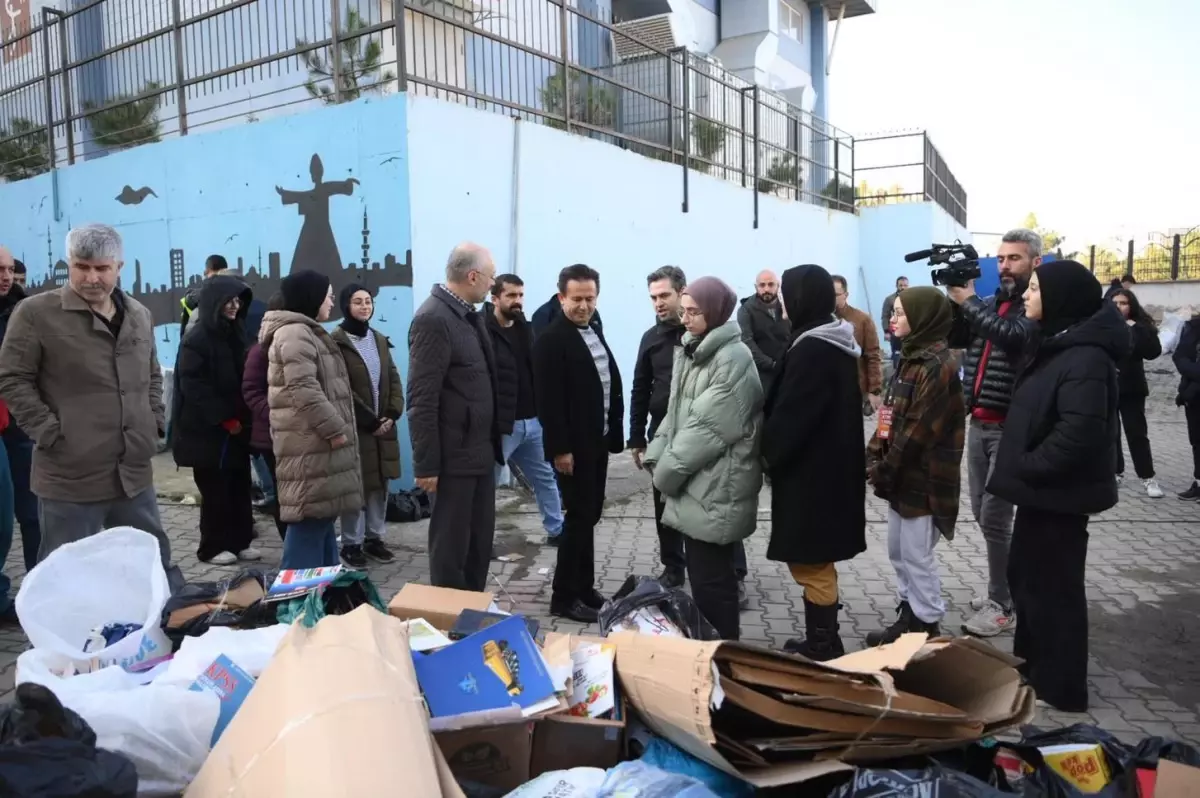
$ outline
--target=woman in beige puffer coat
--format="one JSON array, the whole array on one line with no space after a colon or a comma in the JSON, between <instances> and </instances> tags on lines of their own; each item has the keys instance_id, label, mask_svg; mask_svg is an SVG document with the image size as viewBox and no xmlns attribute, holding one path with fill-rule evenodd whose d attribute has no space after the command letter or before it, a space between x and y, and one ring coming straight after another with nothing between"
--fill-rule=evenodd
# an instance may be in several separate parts
<instances>
[{"instance_id":1,"label":"woman in beige puffer coat","mask_svg":"<svg viewBox=\"0 0 1200 798\"><path fill-rule=\"evenodd\" d=\"M276 484L281 519L288 523L281 569L299 569L338 565L339 558L334 522L340 514L361 510L363 499L351 389L345 364L336 344L319 322L328 319L333 300L329 280L315 271L291 273L281 284L285 309L265 314L259 339L268 356L268 400L273 448L277 463Z\"/></svg>"}]
</instances>

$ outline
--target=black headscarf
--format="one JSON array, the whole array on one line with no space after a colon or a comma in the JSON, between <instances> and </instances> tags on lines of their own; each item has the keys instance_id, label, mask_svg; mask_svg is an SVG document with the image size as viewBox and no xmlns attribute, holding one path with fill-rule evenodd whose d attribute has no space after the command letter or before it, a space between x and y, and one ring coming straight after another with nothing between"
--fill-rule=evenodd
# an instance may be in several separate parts
<instances>
[{"instance_id":1,"label":"black headscarf","mask_svg":"<svg viewBox=\"0 0 1200 798\"><path fill-rule=\"evenodd\" d=\"M358 283L351 283L343 288L339 294L338 302L342 315L340 326L348 333L360 338L366 336L370 328L369 324L370 318L366 321L360 321L352 316L350 310L351 300L355 293L362 291L368 293L374 298L374 294L366 287Z\"/></svg>"},{"instance_id":2,"label":"black headscarf","mask_svg":"<svg viewBox=\"0 0 1200 798\"><path fill-rule=\"evenodd\" d=\"M783 274L781 282L781 296L794 337L812 328L832 321L836 306L835 287L830 273L820 266L813 264L805 264L787 269Z\"/></svg>"},{"instance_id":3,"label":"black headscarf","mask_svg":"<svg viewBox=\"0 0 1200 798\"><path fill-rule=\"evenodd\" d=\"M313 270L303 270L290 274L282 280L280 288L284 298L284 309L301 314L316 320L329 291L330 281L327 277Z\"/></svg>"},{"instance_id":4,"label":"black headscarf","mask_svg":"<svg viewBox=\"0 0 1200 798\"><path fill-rule=\"evenodd\" d=\"M1034 270L1039 282L1042 306L1042 317L1040 323L1045 336L1054 335L1077 323L1093 316L1102 306L1102 286L1092 273L1080 263L1068 259L1043 264Z\"/></svg>"}]
</instances>

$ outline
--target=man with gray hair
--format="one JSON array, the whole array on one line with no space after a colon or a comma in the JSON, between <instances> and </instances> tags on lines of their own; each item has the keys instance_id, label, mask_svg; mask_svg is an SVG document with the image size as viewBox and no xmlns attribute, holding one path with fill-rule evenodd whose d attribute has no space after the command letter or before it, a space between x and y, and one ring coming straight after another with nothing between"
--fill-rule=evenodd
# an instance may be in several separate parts
<instances>
[{"instance_id":1,"label":"man with gray hair","mask_svg":"<svg viewBox=\"0 0 1200 798\"><path fill-rule=\"evenodd\" d=\"M1034 339L1037 325L1026 318L1023 295L1035 268L1041 264L1042 236L1029 229L1013 229L1003 236L998 255L1000 286L995 295L984 300L976 295L973 283L963 287L948 287L947 293L956 306L954 324L949 337L949 347L966 350L963 384L969 417L967 439L969 490L973 514L985 538L989 573L988 592L971 601L972 615L962 626L966 633L987 638L1014 628L1018 618L1014 615L1007 576L1013 517L1013 505L987 493L986 483L994 464L1015 383L1018 360Z\"/></svg>"},{"instance_id":2,"label":"man with gray hair","mask_svg":"<svg viewBox=\"0 0 1200 798\"><path fill-rule=\"evenodd\" d=\"M159 516L151 462L166 427L162 377L154 343L154 322L148 309L116 287L124 258L120 234L110 226L95 224L72 229L67 236L68 285L27 298L14 309L0 351L0 393L18 423L35 441L31 480L32 491L41 499L41 560L60 546L95 534L107 527L129 525L157 537L163 564L178 579L178 571L170 568L170 547Z\"/></svg>"},{"instance_id":3,"label":"man with gray hair","mask_svg":"<svg viewBox=\"0 0 1200 798\"><path fill-rule=\"evenodd\" d=\"M434 586L481 592L486 587L495 526L495 499L494 466L503 462L496 408L497 378L494 355L488 331L476 306L487 298L496 272L490 252L477 244L463 242L451 252L446 268L444 284L435 285L410 322L407 408L416 484L434 497L427 541L431 580Z\"/></svg>"}]
</instances>

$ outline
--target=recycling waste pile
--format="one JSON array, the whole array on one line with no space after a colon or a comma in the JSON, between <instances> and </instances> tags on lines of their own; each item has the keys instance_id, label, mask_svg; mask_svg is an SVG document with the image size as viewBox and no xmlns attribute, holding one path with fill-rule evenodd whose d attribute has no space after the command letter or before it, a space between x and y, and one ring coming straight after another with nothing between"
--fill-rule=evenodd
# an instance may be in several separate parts
<instances>
[{"instance_id":1,"label":"recycling waste pile","mask_svg":"<svg viewBox=\"0 0 1200 798\"><path fill-rule=\"evenodd\" d=\"M814 795L853 798L922 794L986 798L1003 794L1167 798L1200 794L1200 752L1185 744L1155 738L1130 744L1091 726L1039 731L1026 726L1034 717L1035 695L1020 681L1016 660L978 640L905 635L895 643L822 664L748 644L721 642L685 592L632 576L601 612L600 636L568 635L540 629L536 619L504 611L491 595L408 583L386 606L365 573L334 568L272 573L246 570L220 582L188 584L170 595L154 537L131 528L119 528L61 547L27 575L15 602L32 647L18 657L15 698L0 708L0 795L39 798L406 796L438 798L747 798L758 795Z\"/></svg>"}]
</instances>

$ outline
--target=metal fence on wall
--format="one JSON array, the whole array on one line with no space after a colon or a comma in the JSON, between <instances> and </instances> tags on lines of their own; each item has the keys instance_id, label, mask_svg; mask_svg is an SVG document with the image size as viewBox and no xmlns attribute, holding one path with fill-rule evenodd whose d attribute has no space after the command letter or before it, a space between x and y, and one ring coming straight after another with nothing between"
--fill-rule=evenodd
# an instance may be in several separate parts
<instances>
[{"instance_id":1,"label":"metal fence on wall","mask_svg":"<svg viewBox=\"0 0 1200 798\"><path fill-rule=\"evenodd\" d=\"M373 4L367 0L83 0L68 12L45 7L39 24L4 42L0 70L0 177L19 180L66 164L201 129L251 122L308 106L346 102L367 95L407 91L458 102L563 129L680 166L684 211L689 207L689 181L698 171L752 188L755 226L760 193L853 212L855 139L776 94L733 75L711 59L676 46L652 26L615 22L588 0L514 0L489 11L465 0L386 0Z\"/></svg>"},{"instance_id":2,"label":"metal fence on wall","mask_svg":"<svg viewBox=\"0 0 1200 798\"><path fill-rule=\"evenodd\" d=\"M1200 226L1187 231L1167 234L1155 233L1150 235L1147 243L1139 249L1134 240L1130 240L1121 250L1101 245L1091 245L1085 252L1075 253L1075 257L1087 265L1103 282L1131 274L1140 282L1160 282L1180 280L1200 280Z\"/></svg>"},{"instance_id":3,"label":"metal fence on wall","mask_svg":"<svg viewBox=\"0 0 1200 798\"><path fill-rule=\"evenodd\" d=\"M857 138L856 143L856 177L855 195L859 207L910 202L935 202L963 227L967 226L967 195L924 130Z\"/></svg>"}]
</instances>

